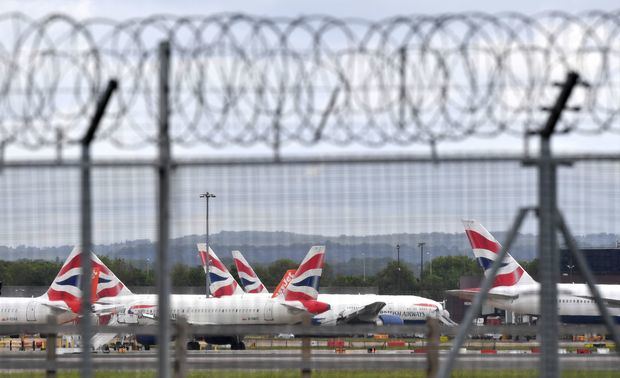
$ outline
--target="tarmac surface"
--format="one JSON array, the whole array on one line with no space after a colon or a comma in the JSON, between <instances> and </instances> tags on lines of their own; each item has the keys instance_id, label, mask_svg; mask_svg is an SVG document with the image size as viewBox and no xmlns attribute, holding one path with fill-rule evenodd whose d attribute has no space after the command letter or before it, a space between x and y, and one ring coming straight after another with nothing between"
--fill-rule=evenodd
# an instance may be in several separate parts
<instances>
[{"instance_id":1,"label":"tarmac surface","mask_svg":"<svg viewBox=\"0 0 620 378\"><path fill-rule=\"evenodd\" d=\"M264 369L300 369L303 365L314 370L361 370L406 369L422 370L426 368L426 354L413 353L409 350L391 351L383 351L372 354L362 350L348 350L344 353L337 354L332 350L313 351L310 361L303 363L301 352L288 350L250 351L238 351L221 350L217 351L193 351L187 353L187 367L193 370L205 370L216 369L220 370L235 369L255 370ZM540 356L536 354L461 354L454 369L477 370L505 370L536 369ZM93 365L96 370L147 370L156 368L157 356L155 351L121 353L93 354ZM560 366L565 370L617 370L620 360L616 354L603 355L589 355L567 354L560 356ZM0 370L46 369L45 352L0 353ZM56 369L78 369L81 358L79 354L58 355ZM442 353L440 360L446 359L446 354Z\"/></svg>"}]
</instances>

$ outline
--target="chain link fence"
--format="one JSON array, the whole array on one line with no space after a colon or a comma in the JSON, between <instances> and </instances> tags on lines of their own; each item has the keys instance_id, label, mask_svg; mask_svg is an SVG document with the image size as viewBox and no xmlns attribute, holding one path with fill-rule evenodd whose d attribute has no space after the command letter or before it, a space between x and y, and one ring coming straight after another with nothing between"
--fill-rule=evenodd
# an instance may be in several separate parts
<instances>
[{"instance_id":1,"label":"chain link fence","mask_svg":"<svg viewBox=\"0 0 620 378\"><path fill-rule=\"evenodd\" d=\"M317 17L276 19L238 15L202 17L161 16L124 21L96 20L77 21L60 14L36 21L18 13L1 16L0 27L7 37L0 43L0 136L4 145L35 151L74 144L83 148L78 160L33 160L25 154L1 161L0 180L0 279L5 286L0 301L0 374L26 373L54 376L78 370L83 377L94 373L171 376L289 374L339 376L384 374L431 376L612 376L617 362L615 328L605 324L566 326L564 308L593 310L597 300L615 317L614 287L602 287L598 294L560 286L556 293L544 291L561 281L569 285L590 279L570 238L556 238L567 226L592 267L600 250L618 254L620 159L615 154L555 155L544 149L554 130L606 136L617 133L616 79L618 14L593 12L580 15L549 13L540 16L468 14L399 17L375 22ZM286 269L295 268L311 245L324 244L327 252L321 285L334 292L416 295L441 303L460 325L343 325L324 327L301 324L249 326L183 322L199 309L168 294L194 293L189 301L205 301L205 280L196 245L206 241L233 272L231 250L241 250L271 292ZM541 152L530 155L463 155L432 157L386 155L326 158L202 160L173 156L170 148L270 146L276 153L285 146L393 146L444 142L505 135L541 134ZM511 301L534 294L529 310L513 311L497 306L497 291L460 301L448 291L483 287L494 279L481 268L503 270L501 257L490 263L475 259L461 220L478 219L542 286L512 295ZM77 244L95 252L126 288L135 294L150 293L151 313L126 306L98 307L99 291L115 278L93 265L94 280L67 281L61 265ZM37 295L46 295L50 282L81 288L92 307L62 299L72 308L60 312L55 306L32 307ZM549 115L539 107L551 104L559 92L550 85L573 69L581 73L572 84L585 83ZM113 159L144 146L160 152L157 160ZM201 340L244 335L245 352ZM620 267L610 261L607 271L595 270L597 280L617 283ZM90 159L90 141L111 146L104 159ZM204 190L215 193L207 218L211 231L205 231ZM105 102L101 96L109 79L118 79L119 86ZM167 341L144 351L147 337ZM582 111L561 114L575 103ZM79 352L95 346L99 353Z\"/></svg>"}]
</instances>

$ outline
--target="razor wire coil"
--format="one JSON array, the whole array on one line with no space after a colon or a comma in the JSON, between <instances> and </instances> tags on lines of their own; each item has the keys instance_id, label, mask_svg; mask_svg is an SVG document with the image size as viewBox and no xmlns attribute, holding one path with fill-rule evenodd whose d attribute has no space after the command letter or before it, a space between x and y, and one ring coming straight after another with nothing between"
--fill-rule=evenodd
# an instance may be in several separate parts
<instances>
[{"instance_id":1,"label":"razor wire coil","mask_svg":"<svg viewBox=\"0 0 620 378\"><path fill-rule=\"evenodd\" d=\"M157 46L161 40L169 40L172 51L170 101L172 142L181 146L207 145L211 147L329 143L336 145L360 144L366 146L399 145L463 140L472 136L520 135L540 125L546 116L540 107L549 104L556 90L552 85L571 70L578 71L590 87L580 91L572 102L582 110L562 118L563 127L578 133L618 132L620 76L620 14L616 12L590 12L577 15L555 12L530 17L515 13L496 15L476 13L397 17L376 21L316 16L293 18L266 18L235 13L200 17L157 16L121 21L93 19L79 21L61 14L35 20L18 13L0 14L0 30L4 36L0 41L0 141L32 149L63 143L77 142L86 129L98 95L112 77L120 82L97 137L121 148L135 148L156 143L158 108L158 75Z\"/></svg>"}]
</instances>

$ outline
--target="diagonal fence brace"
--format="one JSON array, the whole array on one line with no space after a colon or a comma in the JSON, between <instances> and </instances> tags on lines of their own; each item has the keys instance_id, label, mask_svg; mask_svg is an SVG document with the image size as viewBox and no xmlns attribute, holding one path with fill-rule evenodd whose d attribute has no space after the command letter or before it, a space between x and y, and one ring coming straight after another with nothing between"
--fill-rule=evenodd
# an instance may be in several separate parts
<instances>
[{"instance_id":1,"label":"diagonal fence brace","mask_svg":"<svg viewBox=\"0 0 620 378\"><path fill-rule=\"evenodd\" d=\"M489 272L485 277L479 291L461 323L457 336L456 336L449 354L446 359L445 363L441 366L437 376L443 378L449 378L460 349L472 325L474 318L481 308L495 279L498 271L501 266L503 261L512 245L523 222L528 212L534 209L531 207L526 207L520 209L509 231L505 242L502 246L501 250L493 263Z\"/></svg>"},{"instance_id":2,"label":"diagonal fence brace","mask_svg":"<svg viewBox=\"0 0 620 378\"><path fill-rule=\"evenodd\" d=\"M604 301L596 284L594 276L587 263L584 257L567 225L561 212L558 210L556 215L557 225L568 247L585 279L603 320L616 345L616 353L620 354L620 339L617 328L611 315Z\"/></svg>"}]
</instances>

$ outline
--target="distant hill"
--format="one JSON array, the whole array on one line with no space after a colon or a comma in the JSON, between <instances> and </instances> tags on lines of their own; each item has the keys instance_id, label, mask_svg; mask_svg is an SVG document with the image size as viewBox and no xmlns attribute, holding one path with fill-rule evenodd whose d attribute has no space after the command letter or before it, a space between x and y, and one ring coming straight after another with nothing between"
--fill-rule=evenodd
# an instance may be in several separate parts
<instances>
[{"instance_id":1,"label":"distant hill","mask_svg":"<svg viewBox=\"0 0 620 378\"><path fill-rule=\"evenodd\" d=\"M419 267L420 255L418 243L425 242L425 252L429 252L432 257L460 255L471 256L471 251L464 233L434 233L351 236L346 235L336 236L308 235L286 232L240 231L241 232L223 231L210 236L210 245L227 265L231 263L230 250L239 249L252 264L268 264L278 259L286 258L299 262L312 244L325 244L327 249L327 261L339 274L360 274L363 268L362 257L367 259L367 274L373 274L376 266L383 266L392 259L396 259L396 243L400 244L400 257L402 262L414 267ZM149 240L141 239L105 245L96 245L94 250L99 255L130 260L144 264L148 262L153 270L156 253L156 244ZM63 261L73 246L42 247L22 246L12 247L0 246L0 260L34 259L55 260ZM170 240L171 262L189 265L199 264L196 247L196 243L205 241L205 235L188 235ZM531 234L520 234L511 252L518 260L530 260L536 257L536 236ZM585 247L613 247L620 236L615 234L591 234L577 237L579 244ZM492 232L500 241L504 239L506 232ZM428 262L429 255L424 255L424 261Z\"/></svg>"}]
</instances>

